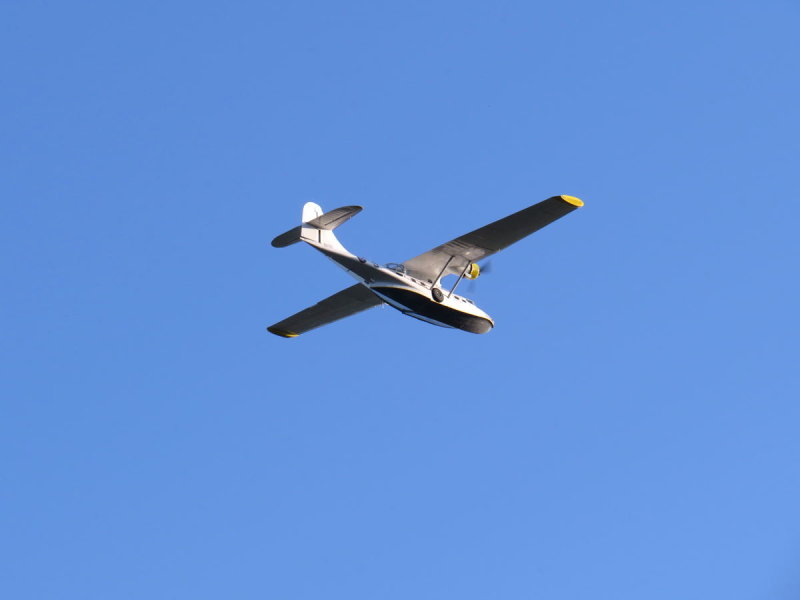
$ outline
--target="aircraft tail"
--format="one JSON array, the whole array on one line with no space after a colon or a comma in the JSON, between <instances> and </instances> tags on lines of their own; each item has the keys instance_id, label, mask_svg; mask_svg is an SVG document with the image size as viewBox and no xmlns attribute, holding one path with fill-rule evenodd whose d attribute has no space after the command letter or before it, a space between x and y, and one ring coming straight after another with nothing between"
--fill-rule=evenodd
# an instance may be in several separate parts
<instances>
[{"instance_id":1,"label":"aircraft tail","mask_svg":"<svg viewBox=\"0 0 800 600\"><path fill-rule=\"evenodd\" d=\"M302 224L274 238L271 244L275 247L284 247L300 241L305 241L341 252L347 252L332 231L363 209L358 206L348 206L335 209L324 214L320 206L312 202L306 202L303 208L302 215Z\"/></svg>"}]
</instances>

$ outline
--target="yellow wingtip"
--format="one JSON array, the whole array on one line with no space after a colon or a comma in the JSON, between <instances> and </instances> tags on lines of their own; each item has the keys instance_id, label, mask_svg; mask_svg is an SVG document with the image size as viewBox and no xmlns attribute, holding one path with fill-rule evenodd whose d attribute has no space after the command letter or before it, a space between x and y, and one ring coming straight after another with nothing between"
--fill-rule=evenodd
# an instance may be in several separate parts
<instances>
[{"instance_id":1,"label":"yellow wingtip","mask_svg":"<svg viewBox=\"0 0 800 600\"><path fill-rule=\"evenodd\" d=\"M576 197L565 195L561 195L561 198L565 201L577 207L581 207L585 205L583 201Z\"/></svg>"},{"instance_id":2,"label":"yellow wingtip","mask_svg":"<svg viewBox=\"0 0 800 600\"><path fill-rule=\"evenodd\" d=\"M279 329L270 326L266 329L271 333L286 338L291 338L298 337L299 334L292 332Z\"/></svg>"}]
</instances>

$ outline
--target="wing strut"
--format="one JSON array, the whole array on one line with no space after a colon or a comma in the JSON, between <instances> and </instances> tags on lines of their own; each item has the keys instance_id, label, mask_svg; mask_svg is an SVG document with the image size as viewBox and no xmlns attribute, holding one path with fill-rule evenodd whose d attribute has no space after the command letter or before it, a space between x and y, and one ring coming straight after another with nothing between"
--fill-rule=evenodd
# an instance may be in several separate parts
<instances>
[{"instance_id":1,"label":"wing strut","mask_svg":"<svg viewBox=\"0 0 800 600\"><path fill-rule=\"evenodd\" d=\"M468 262L460 274L457 280L449 292L448 297L452 296L456 288L461 281L464 277L467 271L472 263ZM449 265L449 260L448 263Z\"/></svg>"},{"instance_id":2,"label":"wing strut","mask_svg":"<svg viewBox=\"0 0 800 600\"><path fill-rule=\"evenodd\" d=\"M440 272L436 279L432 282L431 287L432 287L439 281L454 258L454 256L450 256L449 258ZM451 292L452 294L452 289Z\"/></svg>"}]
</instances>

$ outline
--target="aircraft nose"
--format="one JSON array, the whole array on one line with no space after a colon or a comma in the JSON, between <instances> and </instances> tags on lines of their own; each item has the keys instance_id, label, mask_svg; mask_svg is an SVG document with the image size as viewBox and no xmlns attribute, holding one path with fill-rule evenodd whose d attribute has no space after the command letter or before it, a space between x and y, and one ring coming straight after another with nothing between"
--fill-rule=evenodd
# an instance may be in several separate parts
<instances>
[{"instance_id":1,"label":"aircraft nose","mask_svg":"<svg viewBox=\"0 0 800 600\"><path fill-rule=\"evenodd\" d=\"M472 322L471 322L467 330L473 333L480 334L488 333L494 327L494 323L491 319L479 318Z\"/></svg>"}]
</instances>

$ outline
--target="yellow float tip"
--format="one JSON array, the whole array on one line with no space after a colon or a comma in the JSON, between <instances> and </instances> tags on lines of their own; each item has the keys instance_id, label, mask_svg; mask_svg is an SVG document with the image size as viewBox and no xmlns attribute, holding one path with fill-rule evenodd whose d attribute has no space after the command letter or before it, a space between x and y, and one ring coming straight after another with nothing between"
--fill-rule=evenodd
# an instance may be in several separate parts
<instances>
[{"instance_id":1,"label":"yellow float tip","mask_svg":"<svg viewBox=\"0 0 800 600\"><path fill-rule=\"evenodd\" d=\"M578 198L576 197L565 195L561 195L561 198L568 203L573 205L577 207L581 207L584 206L584 202Z\"/></svg>"},{"instance_id":2,"label":"yellow float tip","mask_svg":"<svg viewBox=\"0 0 800 600\"><path fill-rule=\"evenodd\" d=\"M287 338L293 338L299 335L296 333L282 330L272 327L267 327L267 331L276 335Z\"/></svg>"}]
</instances>

